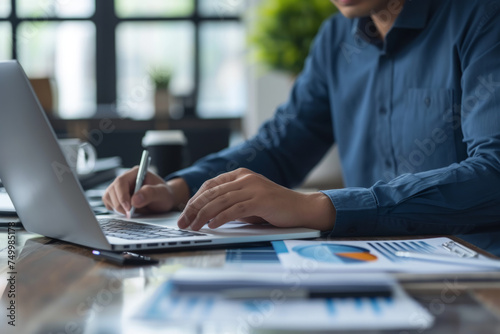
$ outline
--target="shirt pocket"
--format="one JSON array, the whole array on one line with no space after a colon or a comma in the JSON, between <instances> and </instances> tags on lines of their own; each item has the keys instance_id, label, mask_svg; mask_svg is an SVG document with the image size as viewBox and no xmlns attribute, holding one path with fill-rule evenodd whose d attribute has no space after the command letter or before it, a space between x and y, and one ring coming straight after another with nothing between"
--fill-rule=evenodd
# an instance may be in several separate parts
<instances>
[{"instance_id":1,"label":"shirt pocket","mask_svg":"<svg viewBox=\"0 0 500 334\"><path fill-rule=\"evenodd\" d=\"M456 162L457 156L453 128L449 112L453 113L453 90L447 89L414 89L409 89L404 98L404 104L401 127L399 131L401 142L401 150L398 159L398 174L406 173L408 172L412 173L444 167Z\"/></svg>"}]
</instances>

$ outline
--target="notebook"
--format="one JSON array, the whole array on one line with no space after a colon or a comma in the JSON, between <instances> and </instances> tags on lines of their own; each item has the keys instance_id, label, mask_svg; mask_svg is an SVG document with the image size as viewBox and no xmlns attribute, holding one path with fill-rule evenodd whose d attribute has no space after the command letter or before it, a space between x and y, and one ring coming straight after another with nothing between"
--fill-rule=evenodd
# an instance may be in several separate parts
<instances>
[{"instance_id":1,"label":"notebook","mask_svg":"<svg viewBox=\"0 0 500 334\"><path fill-rule=\"evenodd\" d=\"M69 167L59 146L56 137L40 104L36 97L22 68L17 61L0 62L0 143L0 177L9 195L26 230L49 237L97 249L120 250L154 249L161 248L167 249L234 244L290 239L314 238L320 236L320 231L304 228L278 228L268 225L229 224L227 228L212 230L204 228L198 232L115 218L96 218L74 173Z\"/></svg>"}]
</instances>

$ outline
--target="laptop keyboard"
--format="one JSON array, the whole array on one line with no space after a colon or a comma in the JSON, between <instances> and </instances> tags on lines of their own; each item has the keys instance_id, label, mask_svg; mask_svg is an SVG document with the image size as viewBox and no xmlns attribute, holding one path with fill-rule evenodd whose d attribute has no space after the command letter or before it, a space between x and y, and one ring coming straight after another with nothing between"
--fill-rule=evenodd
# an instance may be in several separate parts
<instances>
[{"instance_id":1,"label":"laptop keyboard","mask_svg":"<svg viewBox=\"0 0 500 334\"><path fill-rule=\"evenodd\" d=\"M117 219L112 219L108 218L106 219L98 219L99 222L104 233L108 236L131 240L170 238L206 236L206 234L191 231L181 230L166 227L149 225L138 223Z\"/></svg>"}]
</instances>

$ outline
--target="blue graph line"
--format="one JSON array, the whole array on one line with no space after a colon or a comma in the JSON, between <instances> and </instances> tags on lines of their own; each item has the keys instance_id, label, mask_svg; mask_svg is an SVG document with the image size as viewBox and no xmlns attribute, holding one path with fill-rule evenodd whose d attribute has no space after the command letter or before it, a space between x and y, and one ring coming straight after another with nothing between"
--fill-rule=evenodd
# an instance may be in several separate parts
<instances>
[{"instance_id":1,"label":"blue graph line","mask_svg":"<svg viewBox=\"0 0 500 334\"><path fill-rule=\"evenodd\" d=\"M358 310L361 310L363 307L363 300L360 298L356 298L354 299L355 301L355 305Z\"/></svg>"},{"instance_id":2,"label":"blue graph line","mask_svg":"<svg viewBox=\"0 0 500 334\"><path fill-rule=\"evenodd\" d=\"M327 309L330 316L334 316L336 312L334 300L330 298L325 300Z\"/></svg>"},{"instance_id":3,"label":"blue graph line","mask_svg":"<svg viewBox=\"0 0 500 334\"><path fill-rule=\"evenodd\" d=\"M429 252L431 252L435 250L435 247L434 247L423 241L419 241L419 242L424 248L425 249Z\"/></svg>"},{"instance_id":4,"label":"blue graph line","mask_svg":"<svg viewBox=\"0 0 500 334\"><path fill-rule=\"evenodd\" d=\"M393 243L387 243L384 245L388 248L391 248L393 252L396 251L400 250L401 249L397 249L401 247L396 248L395 246L398 246L397 243L391 244Z\"/></svg>"},{"instance_id":5,"label":"blue graph line","mask_svg":"<svg viewBox=\"0 0 500 334\"><path fill-rule=\"evenodd\" d=\"M373 310L375 314L382 314L382 310L378 301L376 298L370 298L370 302Z\"/></svg>"},{"instance_id":6,"label":"blue graph line","mask_svg":"<svg viewBox=\"0 0 500 334\"><path fill-rule=\"evenodd\" d=\"M385 301L384 302L388 305L393 305L394 303L394 299L391 297L386 297L382 299Z\"/></svg>"},{"instance_id":7,"label":"blue graph line","mask_svg":"<svg viewBox=\"0 0 500 334\"><path fill-rule=\"evenodd\" d=\"M419 251L409 243L407 242L402 242L402 243L406 248L408 250L415 251Z\"/></svg>"},{"instance_id":8,"label":"blue graph line","mask_svg":"<svg viewBox=\"0 0 500 334\"><path fill-rule=\"evenodd\" d=\"M427 252L426 248L424 247L420 244L414 241L411 241L411 244L415 246L417 248L418 252Z\"/></svg>"},{"instance_id":9,"label":"blue graph line","mask_svg":"<svg viewBox=\"0 0 500 334\"><path fill-rule=\"evenodd\" d=\"M394 252L386 248L383 244L379 243L375 244L378 246L377 249L378 250L393 262L400 262L404 261L404 259L396 256L395 254L394 256ZM379 250L382 249L383 251Z\"/></svg>"}]
</instances>

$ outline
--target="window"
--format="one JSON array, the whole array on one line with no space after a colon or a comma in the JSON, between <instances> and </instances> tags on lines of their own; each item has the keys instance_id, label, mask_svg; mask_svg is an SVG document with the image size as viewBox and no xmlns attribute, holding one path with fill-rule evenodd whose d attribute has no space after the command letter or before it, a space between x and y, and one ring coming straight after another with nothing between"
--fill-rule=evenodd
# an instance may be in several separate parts
<instances>
[{"instance_id":1,"label":"window","mask_svg":"<svg viewBox=\"0 0 500 334\"><path fill-rule=\"evenodd\" d=\"M139 113L147 117L152 117L154 113L152 102L154 98L154 88L149 79L149 73L158 68L165 68L172 72L173 76L169 89L173 95L182 96L192 94L194 89L194 26L191 22L185 21L160 22L153 21L151 22L127 22L119 24L117 28L117 70L118 109L128 116L133 117L134 113Z\"/></svg>"},{"instance_id":2,"label":"window","mask_svg":"<svg viewBox=\"0 0 500 334\"><path fill-rule=\"evenodd\" d=\"M12 32L11 25L8 21L4 21L9 17L11 10L10 4L11 5L9 0L0 0L0 60L6 60L11 58L12 50L12 40L10 36L12 36Z\"/></svg>"},{"instance_id":3,"label":"window","mask_svg":"<svg viewBox=\"0 0 500 334\"><path fill-rule=\"evenodd\" d=\"M30 78L50 78L53 82L53 87L57 92L58 99L54 109L58 110L60 116L64 118L89 117L93 115L96 109L96 82L95 71L89 71L88 68L95 68L95 26L90 22L62 21L60 22L23 22L19 24L17 31L17 58Z\"/></svg>"},{"instance_id":4,"label":"window","mask_svg":"<svg viewBox=\"0 0 500 334\"><path fill-rule=\"evenodd\" d=\"M164 68L172 73L170 90L176 101L183 106L184 115L206 118L239 117L244 114L246 102L245 75L245 35L240 19L243 9L243 0L84 0L72 1L50 0L0 0L0 60L16 58L21 63L30 78L48 78L57 92L55 109L61 118L82 118L100 116L99 111L115 109L119 116L141 119L151 118L154 114L154 87L150 78L150 72L156 68Z\"/></svg>"},{"instance_id":5,"label":"window","mask_svg":"<svg viewBox=\"0 0 500 334\"><path fill-rule=\"evenodd\" d=\"M9 0L0 0L0 18L7 18L11 11L11 4Z\"/></svg>"},{"instance_id":6,"label":"window","mask_svg":"<svg viewBox=\"0 0 500 334\"><path fill-rule=\"evenodd\" d=\"M244 0L199 0L199 11L202 15L223 17L226 16L233 16L241 14L243 10Z\"/></svg>"},{"instance_id":7,"label":"window","mask_svg":"<svg viewBox=\"0 0 500 334\"><path fill-rule=\"evenodd\" d=\"M234 117L242 114L246 106L245 91L244 55L242 51L245 47L245 34L240 24L233 22L220 23L209 22L201 24L201 54L203 55L200 66L200 88L198 108L198 113L201 117L208 118L218 117L219 115L223 115L227 117Z\"/></svg>"},{"instance_id":8,"label":"window","mask_svg":"<svg viewBox=\"0 0 500 334\"><path fill-rule=\"evenodd\" d=\"M82 18L89 18L95 11L94 0L63 1L59 0L46 0L42 1L38 0L15 0L16 12L16 16L22 18L46 18L50 17L67 18L75 17Z\"/></svg>"},{"instance_id":9,"label":"window","mask_svg":"<svg viewBox=\"0 0 500 334\"><path fill-rule=\"evenodd\" d=\"M12 46L10 37L12 33L11 30L11 26L9 22L0 22L0 60L5 60L10 59L12 53L11 48L12 50Z\"/></svg>"},{"instance_id":10,"label":"window","mask_svg":"<svg viewBox=\"0 0 500 334\"><path fill-rule=\"evenodd\" d=\"M135 0L115 0L116 13L120 18L143 17L180 17L192 15L194 11L194 0L170 0L166 1L150 0L143 0L139 1Z\"/></svg>"}]
</instances>

